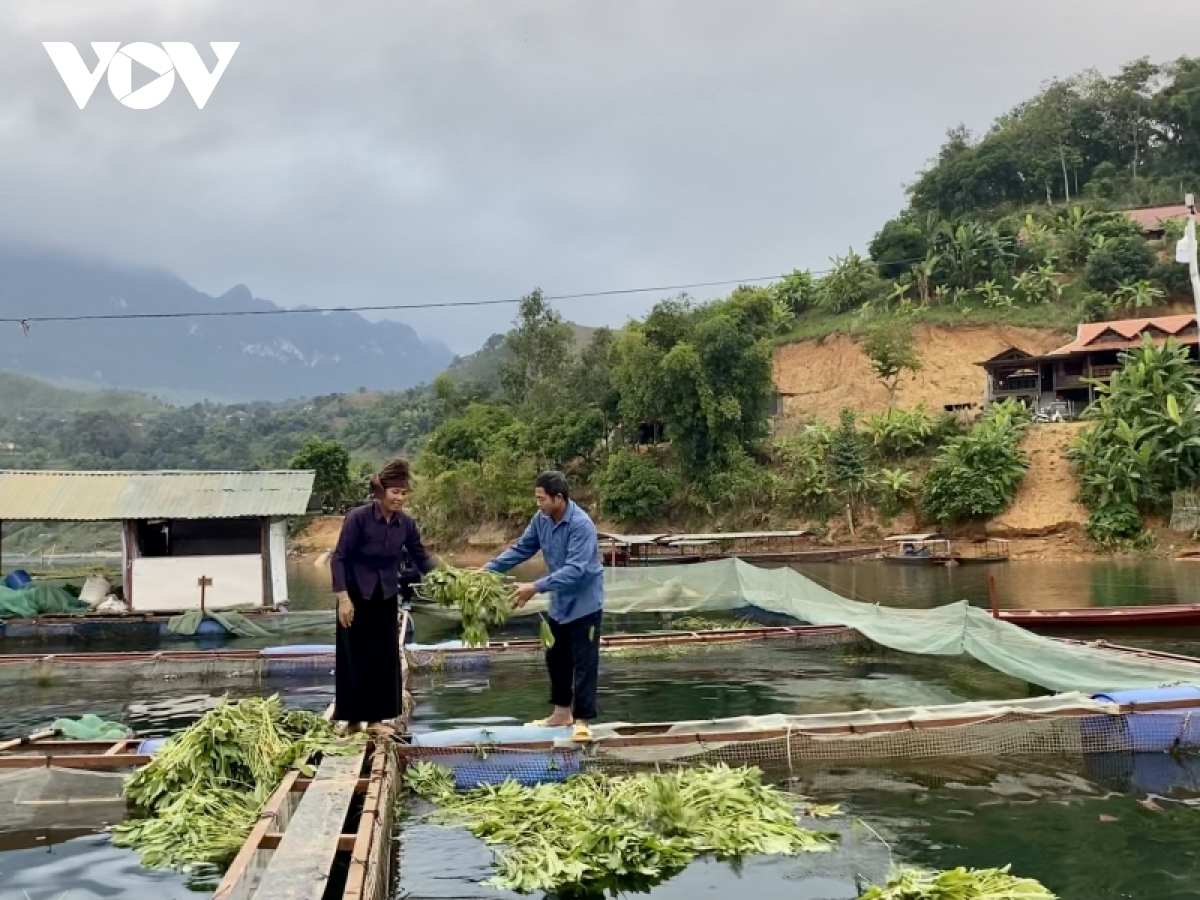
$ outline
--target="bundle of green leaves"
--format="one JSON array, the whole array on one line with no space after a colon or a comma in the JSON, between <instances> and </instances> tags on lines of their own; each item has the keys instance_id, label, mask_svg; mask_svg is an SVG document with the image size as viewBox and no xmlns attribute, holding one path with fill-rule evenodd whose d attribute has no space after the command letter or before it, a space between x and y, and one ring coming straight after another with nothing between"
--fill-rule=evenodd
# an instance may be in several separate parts
<instances>
[{"instance_id":1,"label":"bundle of green leaves","mask_svg":"<svg viewBox=\"0 0 1200 900\"><path fill-rule=\"evenodd\" d=\"M489 640L488 625L501 626L512 613L514 596L512 579L489 571L464 569L443 565L425 576L420 589L421 595L443 607L458 609L462 622L462 642L468 646L486 646Z\"/></svg>"},{"instance_id":2,"label":"bundle of green leaves","mask_svg":"<svg viewBox=\"0 0 1200 900\"><path fill-rule=\"evenodd\" d=\"M190 727L170 739L148 764L128 779L123 790L127 800L149 815L118 825L114 830L114 843L139 850L143 865L152 868L181 867L199 863L226 865L235 856L266 802L289 768L307 754L337 755L355 752L352 743L337 739L331 723L308 711L285 711L279 697L245 699L233 704L225 699Z\"/></svg>"},{"instance_id":3,"label":"bundle of green leaves","mask_svg":"<svg viewBox=\"0 0 1200 900\"><path fill-rule=\"evenodd\" d=\"M1020 878L1009 874L1009 868L975 870L960 868L939 872L914 869L905 869L893 874L884 886L871 886L858 900L1055 900L1055 895L1035 880Z\"/></svg>"},{"instance_id":4,"label":"bundle of green leaves","mask_svg":"<svg viewBox=\"0 0 1200 900\"><path fill-rule=\"evenodd\" d=\"M788 854L828 850L835 837L799 826L796 811L786 794L762 783L760 771L752 767L732 768L724 765L662 773L614 777L581 774L563 782L524 787L511 780L457 794L450 771L432 764L418 763L406 775L409 789L440 807L431 817L437 823L463 826L489 844L504 847L496 852L496 876L487 884L520 892L642 890L682 870L696 857L710 854L719 859L735 859L752 854Z\"/></svg>"}]
</instances>

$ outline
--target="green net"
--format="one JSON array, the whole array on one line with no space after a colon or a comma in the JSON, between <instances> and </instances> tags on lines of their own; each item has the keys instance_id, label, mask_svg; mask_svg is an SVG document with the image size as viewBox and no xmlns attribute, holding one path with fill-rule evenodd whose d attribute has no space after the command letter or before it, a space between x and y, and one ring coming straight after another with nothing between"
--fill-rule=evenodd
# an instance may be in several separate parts
<instances>
[{"instance_id":1,"label":"green net","mask_svg":"<svg viewBox=\"0 0 1200 900\"><path fill-rule=\"evenodd\" d=\"M1200 663L1140 656L1099 646L1062 643L999 620L963 601L931 609L900 609L846 599L788 568L761 569L733 558L691 565L606 569L606 612L618 614L671 614L760 610L814 624L849 626L879 645L908 653L943 656L968 655L1005 674L1053 691L1088 691L1094 693L1200 682ZM547 597L539 596L517 614L534 615L547 610Z\"/></svg>"},{"instance_id":2,"label":"green net","mask_svg":"<svg viewBox=\"0 0 1200 900\"><path fill-rule=\"evenodd\" d=\"M0 585L0 619L17 618L32 618L42 615L58 615L79 613L89 610L87 605L60 587L54 585L34 583L19 590L12 590Z\"/></svg>"},{"instance_id":3,"label":"green net","mask_svg":"<svg viewBox=\"0 0 1200 900\"><path fill-rule=\"evenodd\" d=\"M179 615L171 617L168 621L168 628L171 633L182 636L191 636L198 633L201 623L206 619L211 619L220 623L229 633L242 637L267 637L272 633L235 610L206 610L194 609Z\"/></svg>"},{"instance_id":4,"label":"green net","mask_svg":"<svg viewBox=\"0 0 1200 900\"><path fill-rule=\"evenodd\" d=\"M78 719L61 718L54 721L50 728L67 738L73 740L87 741L120 740L132 734L123 724L103 719L93 714L86 714Z\"/></svg>"}]
</instances>

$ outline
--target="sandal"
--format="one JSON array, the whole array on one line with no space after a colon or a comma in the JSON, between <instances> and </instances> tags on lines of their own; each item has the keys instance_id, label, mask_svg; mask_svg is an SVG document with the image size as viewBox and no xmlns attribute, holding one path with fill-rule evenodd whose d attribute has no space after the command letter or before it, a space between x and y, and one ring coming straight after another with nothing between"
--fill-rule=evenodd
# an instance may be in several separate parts
<instances>
[{"instance_id":1,"label":"sandal","mask_svg":"<svg viewBox=\"0 0 1200 900\"><path fill-rule=\"evenodd\" d=\"M573 730L572 739L577 742L592 742L593 736L590 727L586 722L578 721L573 724Z\"/></svg>"},{"instance_id":2,"label":"sandal","mask_svg":"<svg viewBox=\"0 0 1200 900\"><path fill-rule=\"evenodd\" d=\"M549 728L563 728L570 727L576 723L558 724L553 724L549 721L550 717L545 718L526 723L526 727Z\"/></svg>"}]
</instances>

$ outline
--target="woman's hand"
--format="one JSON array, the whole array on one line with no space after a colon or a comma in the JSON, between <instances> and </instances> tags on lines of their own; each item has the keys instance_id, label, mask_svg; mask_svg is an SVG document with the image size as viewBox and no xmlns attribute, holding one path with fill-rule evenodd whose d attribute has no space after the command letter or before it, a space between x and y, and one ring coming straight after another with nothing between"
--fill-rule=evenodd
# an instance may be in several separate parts
<instances>
[{"instance_id":1,"label":"woman's hand","mask_svg":"<svg viewBox=\"0 0 1200 900\"><path fill-rule=\"evenodd\" d=\"M338 621L343 628L349 628L353 622L354 614L354 606L347 593L342 592L337 595L337 615Z\"/></svg>"}]
</instances>

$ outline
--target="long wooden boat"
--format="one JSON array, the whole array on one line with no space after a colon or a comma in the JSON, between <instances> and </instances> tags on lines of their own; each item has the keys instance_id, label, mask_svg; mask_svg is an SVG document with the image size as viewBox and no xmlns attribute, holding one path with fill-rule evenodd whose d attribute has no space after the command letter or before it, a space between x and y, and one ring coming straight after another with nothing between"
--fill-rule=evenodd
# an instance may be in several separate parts
<instances>
[{"instance_id":1,"label":"long wooden boat","mask_svg":"<svg viewBox=\"0 0 1200 900\"><path fill-rule=\"evenodd\" d=\"M967 541L956 541L937 533L895 535L886 539L889 549L881 554L881 559L890 564L913 566L940 566L949 567L1007 562L1009 558L1008 541L998 538L989 538Z\"/></svg>"},{"instance_id":2,"label":"long wooden boat","mask_svg":"<svg viewBox=\"0 0 1200 900\"><path fill-rule=\"evenodd\" d=\"M1081 627L1114 628L1162 626L1179 627L1200 627L1200 604L1179 604L1173 605L1047 609L1043 610L1009 609L998 610L995 614L997 618L1033 630L1068 629Z\"/></svg>"},{"instance_id":3,"label":"long wooden boat","mask_svg":"<svg viewBox=\"0 0 1200 900\"><path fill-rule=\"evenodd\" d=\"M767 566L811 562L827 562L873 555L879 551L879 546L864 547L828 548L813 544L811 532L803 530L786 531L722 532L687 534L656 534L628 535L609 533L599 533L604 563L612 567L685 565L726 558L736 558L748 563Z\"/></svg>"}]
</instances>

